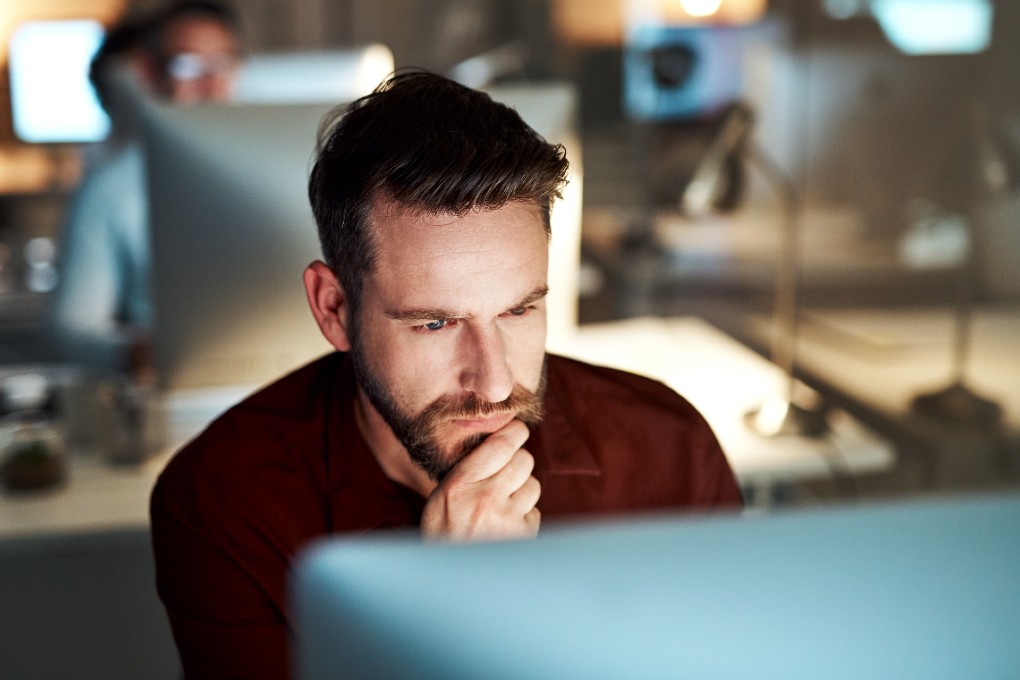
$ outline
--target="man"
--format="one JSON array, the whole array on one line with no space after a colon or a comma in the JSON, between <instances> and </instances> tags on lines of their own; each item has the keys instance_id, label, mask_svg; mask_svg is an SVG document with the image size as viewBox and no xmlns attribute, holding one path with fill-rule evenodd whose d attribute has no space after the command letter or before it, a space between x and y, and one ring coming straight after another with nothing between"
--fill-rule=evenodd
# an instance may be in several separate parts
<instances>
[{"instance_id":1,"label":"man","mask_svg":"<svg viewBox=\"0 0 1020 680\"><path fill-rule=\"evenodd\" d=\"M147 47L149 80L158 91L175 103L186 104L229 101L232 97L242 55L238 18L229 6L214 2L189 0L168 6L155 20L156 30L150 32Z\"/></svg>"},{"instance_id":2,"label":"man","mask_svg":"<svg viewBox=\"0 0 1020 680\"><path fill-rule=\"evenodd\" d=\"M150 324L148 207L145 188L144 159L125 100L148 91L175 103L222 102L230 98L241 55L237 18L227 6L212 2L187 1L170 5L150 20L143 20L127 34L122 30L110 30L108 46L98 52L89 76L114 123L118 146L85 180L72 203L61 236L61 282L53 296L50 317L58 347L67 358L90 365L132 373L148 367L148 329Z\"/></svg>"},{"instance_id":3,"label":"man","mask_svg":"<svg viewBox=\"0 0 1020 680\"><path fill-rule=\"evenodd\" d=\"M309 191L325 258L305 269L307 299L320 330L338 351L298 370L233 408L176 456L156 483L151 508L158 585L188 677L281 677L287 675L287 574L296 552L321 535L414 527L433 541L531 538L549 518L671 509L738 507L741 495L715 437L695 409L665 386L641 377L544 354L549 210L568 173L563 148L547 144L510 109L435 74L407 73L396 76L323 127Z\"/></svg>"}]
</instances>

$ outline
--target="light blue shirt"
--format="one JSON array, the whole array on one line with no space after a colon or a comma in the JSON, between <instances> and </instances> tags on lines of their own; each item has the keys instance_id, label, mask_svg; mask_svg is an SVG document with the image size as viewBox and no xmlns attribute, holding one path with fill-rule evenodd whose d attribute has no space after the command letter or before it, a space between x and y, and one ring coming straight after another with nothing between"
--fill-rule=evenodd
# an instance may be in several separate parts
<instances>
[{"instance_id":1,"label":"light blue shirt","mask_svg":"<svg viewBox=\"0 0 1020 680\"><path fill-rule=\"evenodd\" d=\"M60 283L52 296L50 318L58 349L68 360L108 368L124 367L126 349L140 329L148 329L151 325L149 232L144 159L140 144L128 144L114 153L85 178L69 208L60 242Z\"/></svg>"}]
</instances>

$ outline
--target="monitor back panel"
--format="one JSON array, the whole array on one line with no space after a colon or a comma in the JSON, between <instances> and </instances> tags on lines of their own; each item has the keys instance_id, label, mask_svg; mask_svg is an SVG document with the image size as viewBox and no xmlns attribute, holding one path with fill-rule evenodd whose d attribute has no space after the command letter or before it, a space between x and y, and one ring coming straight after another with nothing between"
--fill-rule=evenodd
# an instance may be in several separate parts
<instances>
[{"instance_id":1,"label":"monitor back panel","mask_svg":"<svg viewBox=\"0 0 1020 680\"><path fill-rule=\"evenodd\" d=\"M1009 496L792 511L785 514L699 518L678 516L570 525L545 522L538 540L470 545L427 544L414 534L332 539L307 552L295 571L294 594L297 676L303 680L350 678L585 678L916 678L937 679L1014 677L1020 665L1020 496Z\"/></svg>"},{"instance_id":2,"label":"monitor back panel","mask_svg":"<svg viewBox=\"0 0 1020 680\"><path fill-rule=\"evenodd\" d=\"M302 270L321 253L307 194L307 180L313 160L316 130L329 105L244 105L186 107L154 106L147 110L144 125L151 220L154 321L154 358L162 387L168 390L262 384L330 350L309 312L302 283Z\"/></svg>"}]
</instances>

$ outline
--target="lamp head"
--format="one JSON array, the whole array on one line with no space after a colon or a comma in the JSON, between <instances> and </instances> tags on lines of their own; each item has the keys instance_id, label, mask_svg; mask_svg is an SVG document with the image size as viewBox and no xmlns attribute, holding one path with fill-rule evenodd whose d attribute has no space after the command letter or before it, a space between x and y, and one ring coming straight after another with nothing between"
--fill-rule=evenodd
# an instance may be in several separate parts
<instances>
[{"instance_id":1,"label":"lamp head","mask_svg":"<svg viewBox=\"0 0 1020 680\"><path fill-rule=\"evenodd\" d=\"M680 197L680 208L683 213L694 218L702 217L714 211L732 209L738 201L743 175L741 156L754 123L754 115L750 106L744 102L736 101L727 106L719 117L718 124L707 149Z\"/></svg>"}]
</instances>

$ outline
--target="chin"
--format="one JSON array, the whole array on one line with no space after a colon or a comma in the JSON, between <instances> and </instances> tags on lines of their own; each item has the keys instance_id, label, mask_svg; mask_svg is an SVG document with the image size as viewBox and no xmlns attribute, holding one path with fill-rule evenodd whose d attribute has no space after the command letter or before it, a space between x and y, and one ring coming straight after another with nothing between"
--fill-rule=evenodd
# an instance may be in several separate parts
<instances>
[{"instance_id":1,"label":"chin","mask_svg":"<svg viewBox=\"0 0 1020 680\"><path fill-rule=\"evenodd\" d=\"M444 476L484 441L490 433L477 433L457 439L450 443L444 443L436 448L435 453L439 459L438 464L433 466L439 471L439 479Z\"/></svg>"}]
</instances>

